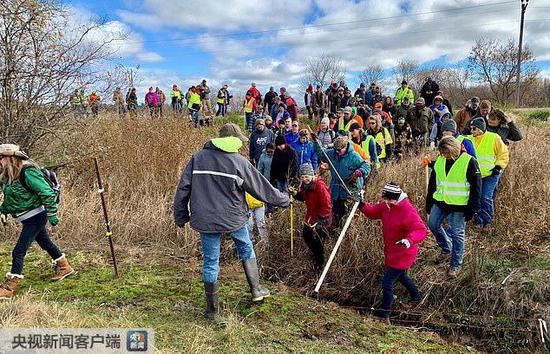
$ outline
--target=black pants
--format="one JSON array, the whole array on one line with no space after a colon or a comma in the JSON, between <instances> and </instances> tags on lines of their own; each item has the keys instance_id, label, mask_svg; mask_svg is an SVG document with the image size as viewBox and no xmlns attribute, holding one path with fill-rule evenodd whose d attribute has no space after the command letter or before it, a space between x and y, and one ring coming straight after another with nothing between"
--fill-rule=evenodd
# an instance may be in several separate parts
<instances>
[{"instance_id":1,"label":"black pants","mask_svg":"<svg viewBox=\"0 0 550 354\"><path fill-rule=\"evenodd\" d=\"M402 283L409 292L412 300L419 300L421 297L421 293L413 281L408 275L406 270L401 270L389 267L388 266L385 270L381 283L382 283L383 296L382 303L382 309L377 312L377 316L385 318L389 317L391 312L393 300L393 290L396 281Z\"/></svg>"},{"instance_id":2,"label":"black pants","mask_svg":"<svg viewBox=\"0 0 550 354\"><path fill-rule=\"evenodd\" d=\"M45 226L47 222L47 212L43 212L22 222L23 228L15 247L12 252L12 262L11 273L14 274L22 275L24 261L27 251L35 239L41 248L47 252L54 260L60 258L62 254L58 247L51 240Z\"/></svg>"},{"instance_id":3,"label":"black pants","mask_svg":"<svg viewBox=\"0 0 550 354\"><path fill-rule=\"evenodd\" d=\"M346 205L346 201L347 200L344 199L340 200L333 200L332 202L333 220L333 224L335 228L340 227L341 222L348 212L348 209Z\"/></svg>"},{"instance_id":4,"label":"black pants","mask_svg":"<svg viewBox=\"0 0 550 354\"><path fill-rule=\"evenodd\" d=\"M325 261L323 241L328 237L328 233L324 227L317 225L314 229L308 225L304 224L303 231L302 235L306 244L310 250L313 256L314 264L316 269L322 269Z\"/></svg>"},{"instance_id":5,"label":"black pants","mask_svg":"<svg viewBox=\"0 0 550 354\"><path fill-rule=\"evenodd\" d=\"M217 116L221 115L223 118L226 114L226 105L223 103L217 103L218 108L216 113L216 117Z\"/></svg>"}]
</instances>

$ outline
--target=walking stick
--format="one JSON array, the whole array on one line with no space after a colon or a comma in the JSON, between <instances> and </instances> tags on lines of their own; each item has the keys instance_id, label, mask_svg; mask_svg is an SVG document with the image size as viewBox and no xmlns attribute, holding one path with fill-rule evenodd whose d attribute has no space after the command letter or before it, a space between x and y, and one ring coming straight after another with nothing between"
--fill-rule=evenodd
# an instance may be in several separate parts
<instances>
[{"instance_id":1,"label":"walking stick","mask_svg":"<svg viewBox=\"0 0 550 354\"><path fill-rule=\"evenodd\" d=\"M422 160L422 164L424 165L425 173L425 187L426 195L428 192L430 175L429 170L429 166L430 160L428 155L424 156Z\"/></svg>"},{"instance_id":2,"label":"walking stick","mask_svg":"<svg viewBox=\"0 0 550 354\"><path fill-rule=\"evenodd\" d=\"M101 177L97 158L94 158L94 162L98 184L98 192L100 196L106 230L106 235L109 240L110 250L114 267L115 277L119 276L118 272L117 261L115 253L114 246L112 238L112 233L109 220L108 215L107 209L104 196L104 190Z\"/></svg>"},{"instance_id":3,"label":"walking stick","mask_svg":"<svg viewBox=\"0 0 550 354\"><path fill-rule=\"evenodd\" d=\"M318 294L321 286L329 269L342 242L346 232L350 225L353 217L359 205L359 201L356 201L353 206L350 214L347 219L345 224L334 247L328 260L318 281L314 291Z\"/></svg>"}]
</instances>

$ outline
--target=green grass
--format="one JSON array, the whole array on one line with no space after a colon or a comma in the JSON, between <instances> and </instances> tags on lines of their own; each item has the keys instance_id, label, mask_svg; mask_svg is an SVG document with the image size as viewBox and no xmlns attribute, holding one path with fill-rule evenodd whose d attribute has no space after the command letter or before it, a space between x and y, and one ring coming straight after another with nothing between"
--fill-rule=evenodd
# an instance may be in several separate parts
<instances>
[{"instance_id":1,"label":"green grass","mask_svg":"<svg viewBox=\"0 0 550 354\"><path fill-rule=\"evenodd\" d=\"M443 352L469 352L466 347L448 343L434 334L414 331L401 327L384 325L329 303L321 303L293 292L282 284L267 284L274 295L259 305L250 303L247 286L238 262L221 266L220 295L224 324L213 324L203 318L204 299L199 266L194 262L178 262L151 255L142 256L135 251L120 254L119 265L121 276L114 280L108 255L89 252L72 252L69 258L79 273L57 283L50 283L51 272L47 255L34 247L27 256L25 267L25 278L14 300L0 303L0 326L79 327L150 327L155 329L156 345L161 352L232 352L243 353L258 352L267 353L290 352L313 353L334 353L399 352L408 353ZM10 251L6 248L0 248L0 259L9 259Z\"/></svg>"}]
</instances>

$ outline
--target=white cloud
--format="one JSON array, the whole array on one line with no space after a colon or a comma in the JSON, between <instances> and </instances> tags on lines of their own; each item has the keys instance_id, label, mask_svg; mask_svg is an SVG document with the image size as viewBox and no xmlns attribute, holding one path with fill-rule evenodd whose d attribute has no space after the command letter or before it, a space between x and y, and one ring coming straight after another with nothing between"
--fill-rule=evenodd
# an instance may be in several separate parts
<instances>
[{"instance_id":1,"label":"white cloud","mask_svg":"<svg viewBox=\"0 0 550 354\"><path fill-rule=\"evenodd\" d=\"M124 23L119 21L110 21L102 23L91 31L88 36L88 40L104 42L108 42L108 48L111 53L113 58L128 58L133 59L139 62L159 62L165 59L160 54L146 50L142 36ZM87 10L75 7L68 7L69 15L69 24L70 28L84 28L98 22L96 16ZM76 34L80 31L74 31Z\"/></svg>"},{"instance_id":2,"label":"white cloud","mask_svg":"<svg viewBox=\"0 0 550 354\"><path fill-rule=\"evenodd\" d=\"M259 2L247 0L206 1L200 0L173 1L168 4L163 0L145 0L142 6L135 11L122 10L117 13L125 22L153 30L159 27L171 27L185 29L196 29L211 30L215 32L245 29L256 30L283 26L302 25L304 16L309 13L312 7L311 0L303 0L297 1L293 0L263 1Z\"/></svg>"}]
</instances>

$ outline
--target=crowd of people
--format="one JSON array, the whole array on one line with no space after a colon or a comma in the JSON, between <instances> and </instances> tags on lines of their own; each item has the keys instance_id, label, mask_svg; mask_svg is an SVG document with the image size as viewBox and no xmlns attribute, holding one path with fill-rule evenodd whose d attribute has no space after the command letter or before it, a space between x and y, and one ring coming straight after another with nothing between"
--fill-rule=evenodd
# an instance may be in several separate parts
<instances>
[{"instance_id":1,"label":"crowd of people","mask_svg":"<svg viewBox=\"0 0 550 354\"><path fill-rule=\"evenodd\" d=\"M207 304L206 315L213 320L218 316L218 280L221 236L228 233L236 244L254 302L270 296L270 291L261 285L252 238L257 233L259 242L270 243L266 219L279 208L287 208L292 202L304 202L306 209L301 233L312 257L314 270L321 271L325 265L324 241L339 233L354 203L367 218L382 220L386 269L382 278L383 300L377 317L387 322L391 312L395 282L400 282L408 289L413 303L421 298L421 292L407 273L415 261L418 248L430 230L441 250L435 262L446 263L446 273L451 280L460 274L464 256L466 223L471 220L478 232L487 231L494 219L494 205L499 183L509 163L508 144L522 139L522 134L511 118L491 105L490 101L473 97L454 115L449 101L434 80L428 79L417 98L405 80L393 96L384 96L379 85L371 83L368 90L362 82L352 95L345 82L331 82L328 88L308 86L304 95L305 115L300 116L297 102L283 86L277 93L272 86L264 96L253 82L242 102L245 126L249 132L246 136L238 125L231 123L223 125L217 138L212 139L190 159L180 179L174 201L174 218L177 226L182 227L187 223L200 234L203 257L203 279ZM16 145L0 145L4 199L0 209L3 222L9 214L24 225L13 254L13 268L0 288L0 298L11 298L22 276L23 259L30 244L35 240L47 251L58 266L57 280L75 272L57 246L52 243L45 228L46 221L57 225L55 196L39 167ZM364 201L362 192L371 186L373 176L391 161L398 161L406 155L419 157L436 148L439 155L433 160L424 158L423 162L431 171L426 188L426 224L399 185L389 181L384 187L381 200L374 203ZM204 79L201 84L190 88L185 97L175 84L169 94L174 112L182 109L184 99L196 125L200 125L199 111L213 110L209 89ZM150 87L144 99L152 117L162 115L165 97L161 90ZM123 107L122 92L118 88L113 96L119 114L135 110L136 94L134 88L128 91ZM217 115L224 115L231 96L225 84L216 95ZM238 152L247 143L248 160Z\"/></svg>"}]
</instances>

